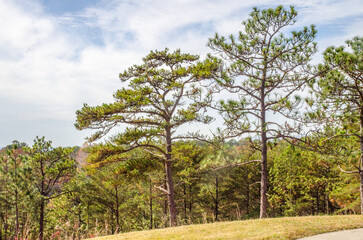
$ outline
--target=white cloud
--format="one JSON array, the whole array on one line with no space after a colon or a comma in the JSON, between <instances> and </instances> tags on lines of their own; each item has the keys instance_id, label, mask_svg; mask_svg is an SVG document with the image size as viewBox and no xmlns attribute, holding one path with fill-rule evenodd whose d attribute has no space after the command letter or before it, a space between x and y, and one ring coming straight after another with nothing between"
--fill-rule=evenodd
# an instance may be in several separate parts
<instances>
[{"instance_id":1,"label":"white cloud","mask_svg":"<svg viewBox=\"0 0 363 240\"><path fill-rule=\"evenodd\" d=\"M52 134L48 138L73 139L71 143L59 141L62 145L82 144L75 130L72 134L72 126L66 131L68 136L56 131L44 130L44 128L56 128L59 121L73 125L75 117L74 112L81 107L83 102L93 105L111 101L113 92L122 85L117 75L131 65L137 63L151 50L168 47L171 49L180 48L184 51L203 55L210 50L205 46L209 38L216 32L223 35L236 34L241 28L241 22L247 18L252 6L277 6L275 1L262 0L253 2L234 0L197 0L188 0L168 1L163 0L119 1L105 1L95 7L89 7L77 13L66 13L58 18L46 13L40 4L35 2L0 0L0 106L2 110L0 114L0 132L8 132L0 141L0 146L10 143L14 136L9 129L14 129L29 128L29 121L33 122L32 132ZM363 3L358 0L337 1L323 0L287 1L280 2L285 5L295 4L299 12L298 26L314 24L319 25L328 25L349 17L357 19L342 26L344 34L327 38L321 37L321 46L340 44L355 35L363 35L362 18L356 18L363 15ZM46 118L49 124L39 123ZM98 40L101 44L91 42ZM74 134L74 139L68 135ZM13 125L14 120L18 126Z\"/></svg>"}]
</instances>

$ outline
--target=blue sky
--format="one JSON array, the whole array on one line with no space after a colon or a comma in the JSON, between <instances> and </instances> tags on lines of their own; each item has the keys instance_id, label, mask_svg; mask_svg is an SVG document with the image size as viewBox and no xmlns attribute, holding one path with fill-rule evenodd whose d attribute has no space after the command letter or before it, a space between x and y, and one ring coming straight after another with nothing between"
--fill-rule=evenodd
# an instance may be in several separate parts
<instances>
[{"instance_id":1,"label":"blue sky","mask_svg":"<svg viewBox=\"0 0 363 240\"><path fill-rule=\"evenodd\" d=\"M0 146L4 146L16 139L31 144L35 136L44 136L59 146L82 145L84 138L89 135L89 131L79 132L74 127L75 111L81 108L83 103L94 105L112 101L112 93L122 86L117 75L132 64L137 64L150 50L167 48L174 49L179 48L183 51L204 56L210 51L206 46L207 40L216 32L223 35L236 34L241 28L241 22L247 18L253 6L261 8L274 7L280 4L285 6L294 5L299 12L295 28L300 29L305 25L316 24L318 29L318 46L322 52L329 45L343 45L344 41L357 35L363 36L363 0L300 0L278 1L264 0L252 1L230 0L141 0L137 1L127 0L114 1L110 0L0 0ZM321 52L314 57L317 63L321 58Z\"/></svg>"},{"instance_id":2,"label":"blue sky","mask_svg":"<svg viewBox=\"0 0 363 240\"><path fill-rule=\"evenodd\" d=\"M44 12L45 12L51 15L56 16L61 16L66 13L74 13L81 12L88 7L97 6L98 4L102 4L102 1L98 0L42 0L38 2L43 6Z\"/></svg>"}]
</instances>

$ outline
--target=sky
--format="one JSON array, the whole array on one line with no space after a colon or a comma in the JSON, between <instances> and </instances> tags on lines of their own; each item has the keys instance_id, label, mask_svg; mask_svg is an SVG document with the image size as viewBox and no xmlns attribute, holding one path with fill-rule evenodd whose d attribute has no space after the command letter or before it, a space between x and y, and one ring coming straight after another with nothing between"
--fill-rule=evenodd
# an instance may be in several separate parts
<instances>
[{"instance_id":1,"label":"sky","mask_svg":"<svg viewBox=\"0 0 363 240\"><path fill-rule=\"evenodd\" d=\"M280 4L286 7L293 5L298 12L297 21L293 28L300 29L304 26L315 24L318 30L317 40L319 51L312 60L317 63L321 60L321 54L326 47L333 45L343 45L346 40L356 36L363 36L363 0L295 0L283 1L261 0L250 1L228 0L104 0L0 0L0 148L5 146L16 140L31 144L36 136L45 136L47 140L52 140L55 146L68 146L81 145L85 142L84 138L92 134L89 130L79 131L75 129L76 111L82 108L83 104L96 105L113 101L112 94L123 85L118 78L118 74L133 64L140 64L142 58L152 50L161 50L167 47L171 50L179 48L184 52L199 54L203 59L210 50L205 44L217 32L222 35L237 34L242 28L241 22L247 19L253 7L264 8L275 7Z\"/></svg>"}]
</instances>

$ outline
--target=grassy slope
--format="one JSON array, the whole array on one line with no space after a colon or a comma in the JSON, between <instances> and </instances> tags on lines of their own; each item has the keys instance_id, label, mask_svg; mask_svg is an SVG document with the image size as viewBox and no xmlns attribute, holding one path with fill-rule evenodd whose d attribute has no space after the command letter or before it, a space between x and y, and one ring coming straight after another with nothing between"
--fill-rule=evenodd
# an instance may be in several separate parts
<instances>
[{"instance_id":1,"label":"grassy slope","mask_svg":"<svg viewBox=\"0 0 363 240\"><path fill-rule=\"evenodd\" d=\"M356 228L363 228L363 215L351 215L349 216L317 216L301 217L279 218L274 218L258 220L253 220L226 222L222 222L209 224L181 226L179 227L145 231L133 232L110 236L93 238L99 240L129 240L134 239L143 240L147 239L170 240L185 240L189 239L194 240L201 239L225 240L248 239L252 240L283 239L296 239L302 237L314 235L321 233Z\"/></svg>"}]
</instances>

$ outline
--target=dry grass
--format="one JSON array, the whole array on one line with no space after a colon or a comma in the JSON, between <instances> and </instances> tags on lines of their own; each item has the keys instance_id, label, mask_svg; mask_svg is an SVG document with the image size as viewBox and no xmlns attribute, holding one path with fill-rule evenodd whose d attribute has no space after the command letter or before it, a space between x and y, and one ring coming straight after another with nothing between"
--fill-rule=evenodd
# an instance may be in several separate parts
<instances>
[{"instance_id":1,"label":"dry grass","mask_svg":"<svg viewBox=\"0 0 363 240\"><path fill-rule=\"evenodd\" d=\"M110 236L95 238L92 239L103 240L144 240L148 239L157 240L204 240L208 239L219 240L238 240L242 239L255 240L282 239L286 240L299 238L318 234L322 233L348 229L363 228L363 215L350 215L348 216L318 216L300 217L276 218L240 221L214 223L210 224L181 226L179 227L145 231L133 232Z\"/></svg>"}]
</instances>

